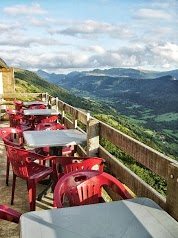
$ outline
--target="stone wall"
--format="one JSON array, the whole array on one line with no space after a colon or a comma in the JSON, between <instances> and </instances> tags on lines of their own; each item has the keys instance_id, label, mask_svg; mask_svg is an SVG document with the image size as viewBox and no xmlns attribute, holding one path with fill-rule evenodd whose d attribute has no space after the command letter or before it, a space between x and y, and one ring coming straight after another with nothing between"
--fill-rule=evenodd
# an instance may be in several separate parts
<instances>
[{"instance_id":1,"label":"stone wall","mask_svg":"<svg viewBox=\"0 0 178 238\"><path fill-rule=\"evenodd\" d=\"M3 93L15 93L15 84L14 73L14 69L12 68L0 68L0 72L2 73L3 89Z\"/></svg>"}]
</instances>

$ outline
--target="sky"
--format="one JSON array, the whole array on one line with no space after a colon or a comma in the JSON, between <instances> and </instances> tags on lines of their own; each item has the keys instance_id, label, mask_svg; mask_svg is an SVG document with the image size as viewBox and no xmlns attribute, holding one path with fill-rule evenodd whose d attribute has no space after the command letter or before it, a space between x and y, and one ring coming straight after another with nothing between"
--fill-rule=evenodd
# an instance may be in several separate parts
<instances>
[{"instance_id":1,"label":"sky","mask_svg":"<svg viewBox=\"0 0 178 238\"><path fill-rule=\"evenodd\" d=\"M40 69L50 73L68 73L72 71L80 71L96 69L97 68L102 69L116 67L164 71L178 69L178 0L72 0L38 0L34 1L26 0L0 0L0 57L5 61L8 66L35 71Z\"/></svg>"}]
</instances>

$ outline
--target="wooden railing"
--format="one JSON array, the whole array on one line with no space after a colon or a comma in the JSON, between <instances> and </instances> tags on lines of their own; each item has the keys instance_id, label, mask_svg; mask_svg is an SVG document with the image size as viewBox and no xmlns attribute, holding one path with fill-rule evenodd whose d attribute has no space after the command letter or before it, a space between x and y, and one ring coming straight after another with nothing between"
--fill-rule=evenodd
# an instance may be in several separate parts
<instances>
[{"instance_id":1,"label":"wooden railing","mask_svg":"<svg viewBox=\"0 0 178 238\"><path fill-rule=\"evenodd\" d=\"M178 221L178 163L174 160L164 155L144 144L100 121L95 118L91 117L89 113L84 112L64 102L45 93L41 94L24 94L28 98L34 96L39 97L43 100L47 100L49 108L55 108L58 110L61 121L63 123L69 128L76 128L87 134L87 141L86 146L77 146L77 151L80 156L98 156L106 159L106 165L109 171L126 185L136 196L147 197L153 200ZM100 145L100 138L108 139L107 140L144 166L163 178L167 181L167 194L165 198L129 169ZM9 95L1 95L5 100L0 102L0 106L13 104L13 101L9 101L8 98L14 98L22 97L22 94L16 95L7 96ZM116 199L114 194L110 194L113 199Z\"/></svg>"}]
</instances>

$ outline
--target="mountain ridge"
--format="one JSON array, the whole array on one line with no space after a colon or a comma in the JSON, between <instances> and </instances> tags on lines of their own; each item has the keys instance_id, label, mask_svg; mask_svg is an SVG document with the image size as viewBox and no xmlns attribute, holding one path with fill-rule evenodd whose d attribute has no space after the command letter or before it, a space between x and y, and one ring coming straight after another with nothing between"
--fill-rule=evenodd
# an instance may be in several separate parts
<instances>
[{"instance_id":1,"label":"mountain ridge","mask_svg":"<svg viewBox=\"0 0 178 238\"><path fill-rule=\"evenodd\" d=\"M155 78L164 76L169 75L170 75L176 79L177 81L178 79L178 69L173 70L169 71L157 71L145 70L141 70L130 68L112 68L108 69L96 69L88 71L73 71L67 74L60 74L52 73L48 73L45 71L41 70L35 71L36 74L45 78L45 79L50 78L52 79L53 76L55 76L55 78L60 77L60 79L63 77L76 76L76 75L80 76L84 75L84 76L88 75L101 76L120 77L127 77L147 79Z\"/></svg>"}]
</instances>

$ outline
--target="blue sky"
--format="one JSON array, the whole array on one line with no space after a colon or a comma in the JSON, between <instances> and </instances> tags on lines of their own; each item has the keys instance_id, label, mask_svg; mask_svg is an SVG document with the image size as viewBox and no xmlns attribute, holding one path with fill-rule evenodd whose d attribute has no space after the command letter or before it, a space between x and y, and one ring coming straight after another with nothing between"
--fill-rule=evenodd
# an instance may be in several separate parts
<instances>
[{"instance_id":1,"label":"blue sky","mask_svg":"<svg viewBox=\"0 0 178 238\"><path fill-rule=\"evenodd\" d=\"M0 30L1 34L0 39L0 56L9 66L32 70L42 69L48 72L63 73L79 70L88 70L96 68L129 67L140 69L159 70L170 70L178 68L178 19L177 15L178 9L178 0L172 0L103 0L39 0L35 1L25 0L8 0L4 1L0 1Z\"/></svg>"}]
</instances>

